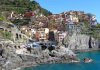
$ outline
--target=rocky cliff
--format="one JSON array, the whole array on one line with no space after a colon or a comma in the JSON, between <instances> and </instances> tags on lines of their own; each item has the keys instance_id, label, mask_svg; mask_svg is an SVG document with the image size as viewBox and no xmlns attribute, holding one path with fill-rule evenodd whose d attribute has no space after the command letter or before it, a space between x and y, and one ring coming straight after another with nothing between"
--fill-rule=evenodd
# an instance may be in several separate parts
<instances>
[{"instance_id":1,"label":"rocky cliff","mask_svg":"<svg viewBox=\"0 0 100 70\"><path fill-rule=\"evenodd\" d=\"M83 50L94 49L98 49L99 47L99 41L87 35L83 34L77 34L75 33L71 36L67 36L64 41L68 48L75 50Z\"/></svg>"}]
</instances>

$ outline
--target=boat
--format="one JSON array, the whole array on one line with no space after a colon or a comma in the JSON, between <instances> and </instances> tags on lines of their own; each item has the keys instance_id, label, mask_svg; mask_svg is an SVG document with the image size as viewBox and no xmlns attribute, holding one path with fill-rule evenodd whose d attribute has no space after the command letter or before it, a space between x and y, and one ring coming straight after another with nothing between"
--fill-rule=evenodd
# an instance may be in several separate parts
<instances>
[{"instance_id":1,"label":"boat","mask_svg":"<svg viewBox=\"0 0 100 70\"><path fill-rule=\"evenodd\" d=\"M89 63L93 61L93 60L89 58L85 58L84 61L85 63Z\"/></svg>"}]
</instances>

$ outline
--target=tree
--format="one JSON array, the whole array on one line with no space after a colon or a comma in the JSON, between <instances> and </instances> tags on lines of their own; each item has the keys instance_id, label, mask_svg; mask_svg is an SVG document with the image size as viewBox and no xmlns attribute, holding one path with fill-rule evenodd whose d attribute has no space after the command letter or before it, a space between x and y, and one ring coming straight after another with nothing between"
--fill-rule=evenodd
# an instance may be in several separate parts
<instances>
[{"instance_id":1,"label":"tree","mask_svg":"<svg viewBox=\"0 0 100 70\"><path fill-rule=\"evenodd\" d=\"M98 24L97 23L96 28L100 28L100 24Z\"/></svg>"}]
</instances>

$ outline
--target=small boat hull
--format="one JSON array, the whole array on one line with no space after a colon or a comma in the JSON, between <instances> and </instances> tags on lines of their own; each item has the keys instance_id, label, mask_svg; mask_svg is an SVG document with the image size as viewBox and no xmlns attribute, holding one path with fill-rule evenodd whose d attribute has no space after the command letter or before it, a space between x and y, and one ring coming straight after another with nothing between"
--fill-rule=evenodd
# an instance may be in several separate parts
<instances>
[{"instance_id":1,"label":"small boat hull","mask_svg":"<svg viewBox=\"0 0 100 70\"><path fill-rule=\"evenodd\" d=\"M83 62L88 63L89 63L93 61L94 60L90 59Z\"/></svg>"}]
</instances>

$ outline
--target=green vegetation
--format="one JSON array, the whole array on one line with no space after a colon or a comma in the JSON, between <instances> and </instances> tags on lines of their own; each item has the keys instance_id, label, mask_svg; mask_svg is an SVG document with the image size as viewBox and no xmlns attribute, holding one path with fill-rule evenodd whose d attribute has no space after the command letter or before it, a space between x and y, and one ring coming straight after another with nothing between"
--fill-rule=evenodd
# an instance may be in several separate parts
<instances>
[{"instance_id":1,"label":"green vegetation","mask_svg":"<svg viewBox=\"0 0 100 70\"><path fill-rule=\"evenodd\" d=\"M100 28L100 24L99 22L96 26L96 28Z\"/></svg>"},{"instance_id":2,"label":"green vegetation","mask_svg":"<svg viewBox=\"0 0 100 70\"><path fill-rule=\"evenodd\" d=\"M23 25L27 25L29 23L29 19L16 19L13 21L11 22L18 26Z\"/></svg>"},{"instance_id":3,"label":"green vegetation","mask_svg":"<svg viewBox=\"0 0 100 70\"><path fill-rule=\"evenodd\" d=\"M91 28L92 34L94 38L100 39L100 24L95 25L97 26Z\"/></svg>"},{"instance_id":4,"label":"green vegetation","mask_svg":"<svg viewBox=\"0 0 100 70\"><path fill-rule=\"evenodd\" d=\"M7 19L3 16L1 15L0 15L0 21L3 21Z\"/></svg>"},{"instance_id":5,"label":"green vegetation","mask_svg":"<svg viewBox=\"0 0 100 70\"><path fill-rule=\"evenodd\" d=\"M49 14L53 14L51 12L43 8L39 5L40 4L33 0L32 1L28 0L0 0L0 12L3 12L8 11L8 13L9 15L9 12L14 11L14 12L19 14L23 14L28 11L39 11L35 13L40 14L41 14L41 13L45 15L46 16L51 15ZM22 19L16 19L10 22L14 23L16 25L20 25L18 26L23 25L24 25L28 24L30 20L24 19L26 20ZM3 16L0 16L0 21L6 20L5 19L4 15L5 16L7 16L7 14L3 14Z\"/></svg>"},{"instance_id":6,"label":"green vegetation","mask_svg":"<svg viewBox=\"0 0 100 70\"><path fill-rule=\"evenodd\" d=\"M84 21L84 25L82 30L81 33L84 34L91 36L95 38L100 39L100 24L98 24L91 26L89 23L89 22Z\"/></svg>"},{"instance_id":7,"label":"green vegetation","mask_svg":"<svg viewBox=\"0 0 100 70\"><path fill-rule=\"evenodd\" d=\"M12 11L12 10L18 13L24 13L26 11L33 11L39 9L39 12L45 14L43 15L47 15L46 16L51 14L51 12L47 10L42 8L39 4L38 2L37 4L37 2L33 0L34 1L26 0L0 0L0 10L3 11Z\"/></svg>"},{"instance_id":8,"label":"green vegetation","mask_svg":"<svg viewBox=\"0 0 100 70\"><path fill-rule=\"evenodd\" d=\"M6 31L5 31L0 30L0 36L1 36L5 39L10 39L11 41L11 38L12 34L10 32Z\"/></svg>"}]
</instances>

